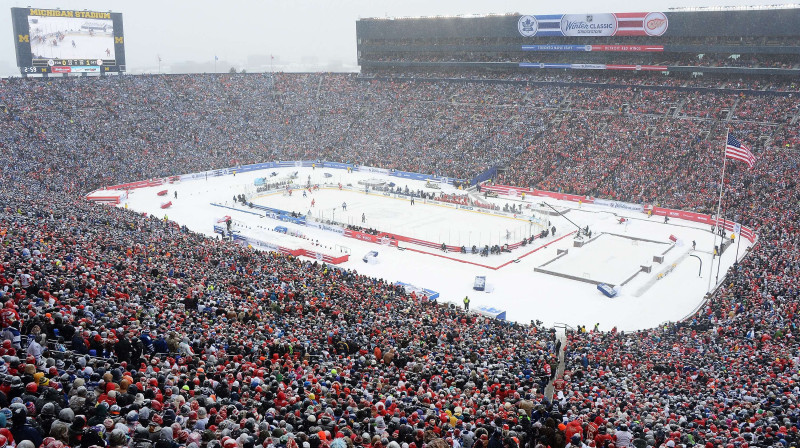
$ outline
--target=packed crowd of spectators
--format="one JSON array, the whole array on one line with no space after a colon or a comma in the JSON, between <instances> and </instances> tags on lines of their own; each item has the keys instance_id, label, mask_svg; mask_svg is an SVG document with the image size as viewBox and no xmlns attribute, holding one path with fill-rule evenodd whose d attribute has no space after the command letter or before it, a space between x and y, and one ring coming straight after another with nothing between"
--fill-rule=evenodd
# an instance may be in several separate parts
<instances>
[{"instance_id":1,"label":"packed crowd of spectators","mask_svg":"<svg viewBox=\"0 0 800 448\"><path fill-rule=\"evenodd\" d=\"M604 85L646 86L662 88L670 87L720 89L766 91L797 92L800 88L800 82L794 79L766 78L762 77L696 76L684 73L671 73L667 76L661 73L639 72L640 71L618 73L602 71L598 74L591 71L535 70L530 71L510 70L477 71L465 69L441 68L437 69L431 67L424 70L408 68L404 71L376 69L372 72L362 73L359 77L365 79L375 79L379 78L398 80L433 79L476 80L540 84L550 83L557 84L589 83Z\"/></svg>"},{"instance_id":2,"label":"packed crowd of spectators","mask_svg":"<svg viewBox=\"0 0 800 448\"><path fill-rule=\"evenodd\" d=\"M6 375L0 402L9 411L7 440L20 446L94 446L325 446L340 443L374 446L404 443L420 446L436 438L452 438L454 428L469 434L501 417L506 424L516 420L519 399L541 399L542 376L553 357L553 334L535 326L502 323L435 304L379 280L276 254L261 253L187 232L170 222L117 209L91 205L71 195L56 196L32 182L6 183L0 198L3 241L2 289L4 334L8 334L2 368Z\"/></svg>"},{"instance_id":3,"label":"packed crowd of spectators","mask_svg":"<svg viewBox=\"0 0 800 448\"><path fill-rule=\"evenodd\" d=\"M361 60L366 62L405 63L535 63L562 64L615 64L702 67L761 68L794 69L800 68L800 62L792 55L760 55L752 54L744 55L696 53L636 53L611 55L603 52L585 53L571 53L555 54L551 52L531 52L525 51L501 52L490 48L483 51L465 51L458 49L431 51L410 50L406 51L363 51Z\"/></svg>"},{"instance_id":4,"label":"packed crowd of spectators","mask_svg":"<svg viewBox=\"0 0 800 448\"><path fill-rule=\"evenodd\" d=\"M264 448L527 448L729 446L797 446L800 385L796 314L800 287L800 193L796 130L786 131L798 101L787 96L774 106L786 114L746 113L772 105L748 95L739 99L732 122L721 122L714 112L732 94L647 93L643 90L480 83L364 81L349 75L304 74L231 76L205 75L1 81L0 152L0 255L1 336L0 445L21 447ZM759 241L702 309L684 321L633 334L594 331L568 334L565 378L557 380L554 400L542 394L555 372L556 343L553 331L537 325L508 324L430 302L384 281L279 254L264 253L194 234L168 221L86 202L81 195L101 185L276 159L329 159L467 178L498 162L509 163L501 182L708 212L712 207L726 125L752 145L759 161L751 172L731 163L726 208L738 219L758 229ZM713 111L707 119L663 117L663 109L690 102L690 111ZM656 101L658 117L637 103ZM782 144L757 143L762 134Z\"/></svg>"},{"instance_id":5,"label":"packed crowd of spectators","mask_svg":"<svg viewBox=\"0 0 800 448\"><path fill-rule=\"evenodd\" d=\"M413 38L398 38L386 36L376 37L363 37L362 42L363 46L369 48L387 47L391 48L406 47L417 51L421 48L432 46L443 48L450 47L489 45L521 45L531 43L521 36L509 37L497 36L493 37L481 36L472 37L468 36L460 37L442 37L428 38L420 36ZM659 38L657 44L664 45L702 46L706 48L719 45L724 46L736 45L753 47L772 46L793 46L797 43L794 36L670 36ZM570 36L568 43L574 45L654 45L654 39L650 36L617 36L599 37L595 35L589 36ZM539 45L564 45L565 41L563 36L537 36L535 43Z\"/></svg>"},{"instance_id":6,"label":"packed crowd of spectators","mask_svg":"<svg viewBox=\"0 0 800 448\"><path fill-rule=\"evenodd\" d=\"M500 209L499 205L493 204L490 202L481 201L474 198L467 194L450 194L440 193L436 199L437 200L450 203L467 206L475 207L488 210L498 210Z\"/></svg>"}]
</instances>

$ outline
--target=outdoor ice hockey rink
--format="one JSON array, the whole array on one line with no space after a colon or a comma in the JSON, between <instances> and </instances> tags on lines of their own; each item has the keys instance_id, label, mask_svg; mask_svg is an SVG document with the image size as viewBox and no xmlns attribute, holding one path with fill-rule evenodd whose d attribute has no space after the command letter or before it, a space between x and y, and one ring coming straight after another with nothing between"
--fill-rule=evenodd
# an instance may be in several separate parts
<instances>
[{"instance_id":1,"label":"outdoor ice hockey rink","mask_svg":"<svg viewBox=\"0 0 800 448\"><path fill-rule=\"evenodd\" d=\"M707 225L673 218L666 224L662 217L649 217L644 213L538 197L499 197L494 199L471 193L500 207L513 205L523 212L504 216L416 199L413 207L407 198L387 196L366 188L358 181L375 181L381 175L330 169L292 167L185 180L170 184L130 190L119 206L166 218L213 237L220 237L213 230L226 215L232 219L231 230L241 237L274 245L334 256L349 255L349 260L337 266L394 282L403 282L440 293L438 301L460 304L466 294L471 298L471 308L488 307L507 312L507 319L523 322L539 319L549 326L558 323L599 323L601 329L637 330L684 318L701 305L705 293L717 283L717 268L710 272L715 237ZM531 223L544 217L557 233L504 253L485 257L406 242L364 241L332 231L328 220L449 245L507 244L530 232L538 234L544 226ZM320 186L304 198L300 189L294 188L290 197L282 189L259 192L254 182L258 179L275 182L296 175L295 182ZM467 194L443 183L438 189L427 188L424 181L384 177L402 188L449 194ZM274 219L264 209L279 209L295 213L318 227ZM612 283L618 289L618 296L609 299L596 289L599 281ZM721 274L734 263L735 250L729 249L722 256ZM577 227L568 221L592 230L592 237L575 238ZM486 291L473 290L475 276L486 276ZM542 215L543 202L564 214ZM236 195L245 195L254 207L234 201ZM738 254L742 257L751 243L744 239ZM375 250L378 256L363 262L365 254ZM560 275L540 271L536 269L552 270Z\"/></svg>"}]
</instances>

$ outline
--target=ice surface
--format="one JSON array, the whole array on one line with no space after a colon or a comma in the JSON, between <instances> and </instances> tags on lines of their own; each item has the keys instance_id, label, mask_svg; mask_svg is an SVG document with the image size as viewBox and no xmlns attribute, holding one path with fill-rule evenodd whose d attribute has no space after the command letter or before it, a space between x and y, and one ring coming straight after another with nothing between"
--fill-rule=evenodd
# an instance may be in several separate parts
<instances>
[{"instance_id":1,"label":"ice surface","mask_svg":"<svg viewBox=\"0 0 800 448\"><path fill-rule=\"evenodd\" d=\"M306 215L310 212L314 217L383 231L439 243L458 246L509 244L516 242L529 235L533 228L526 216L517 218L493 215L484 211L460 210L443 205L423 203L420 199L415 199L415 205L410 205L410 200L383 196L377 192L338 190L338 186L321 189L303 199L301 191L294 191L291 197L276 193L253 199L253 203L288 211L294 211ZM511 238L506 240L507 231ZM341 206L346 203L347 209Z\"/></svg>"}]
</instances>

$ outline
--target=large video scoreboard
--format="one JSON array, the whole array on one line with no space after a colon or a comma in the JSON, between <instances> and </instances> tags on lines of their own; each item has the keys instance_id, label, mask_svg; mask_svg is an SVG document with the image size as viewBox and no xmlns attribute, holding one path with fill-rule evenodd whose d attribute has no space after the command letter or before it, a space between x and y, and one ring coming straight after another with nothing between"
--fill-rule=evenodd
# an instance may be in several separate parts
<instances>
[{"instance_id":1,"label":"large video scoreboard","mask_svg":"<svg viewBox=\"0 0 800 448\"><path fill-rule=\"evenodd\" d=\"M22 74L105 73L126 71L122 13L63 9L11 8L17 63Z\"/></svg>"}]
</instances>

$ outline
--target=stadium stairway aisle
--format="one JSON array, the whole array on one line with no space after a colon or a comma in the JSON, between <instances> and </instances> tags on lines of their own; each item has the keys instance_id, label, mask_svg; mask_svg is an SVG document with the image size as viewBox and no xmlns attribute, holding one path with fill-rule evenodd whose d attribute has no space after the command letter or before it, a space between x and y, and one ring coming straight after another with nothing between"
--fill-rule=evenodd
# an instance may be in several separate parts
<instances>
[{"instance_id":1,"label":"stadium stairway aisle","mask_svg":"<svg viewBox=\"0 0 800 448\"><path fill-rule=\"evenodd\" d=\"M558 355L558 364L556 368L556 375L552 377L545 389L544 395L549 401L553 401L554 385L555 380L563 378L565 367L565 347L567 342L566 337L566 328L562 327L556 327L556 332L558 339L561 343Z\"/></svg>"}]
</instances>

